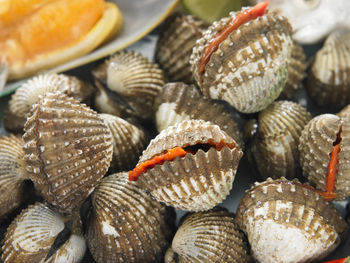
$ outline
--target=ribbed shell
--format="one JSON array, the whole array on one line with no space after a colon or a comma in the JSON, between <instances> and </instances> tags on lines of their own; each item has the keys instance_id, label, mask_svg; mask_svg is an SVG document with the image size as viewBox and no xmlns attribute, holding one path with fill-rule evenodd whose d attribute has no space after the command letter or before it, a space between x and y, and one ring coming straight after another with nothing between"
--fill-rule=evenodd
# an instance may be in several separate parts
<instances>
[{"instance_id":1,"label":"ribbed shell","mask_svg":"<svg viewBox=\"0 0 350 263\"><path fill-rule=\"evenodd\" d=\"M347 225L331 202L328 202L313 190L305 187L297 181L289 181L283 178L274 181L270 179L261 183L256 183L251 189L246 191L238 206L236 220L243 231L247 234L253 255L258 262L274 263L278 262L282 263L295 262L315 262L319 259L325 256L334 250L344 236Z\"/></svg>"},{"instance_id":2,"label":"ribbed shell","mask_svg":"<svg viewBox=\"0 0 350 263\"><path fill-rule=\"evenodd\" d=\"M212 147L206 152L200 149L194 154L187 154L181 158L176 158L172 161L166 161L160 165L156 165L139 176L137 182L154 197L159 201L179 209L191 211L201 211L210 209L219 204L224 200L231 190L238 164L243 154L236 142L216 125L200 120L188 120L169 127L161 132L158 136L151 141L149 145L140 158L139 163L140 164L152 158L156 155L178 146L182 147L190 145L195 145L199 143L207 143L210 139L215 142L219 142L223 140L227 143L237 145L232 149L226 146L219 151Z\"/></svg>"},{"instance_id":3,"label":"ribbed shell","mask_svg":"<svg viewBox=\"0 0 350 263\"><path fill-rule=\"evenodd\" d=\"M113 152L112 137L110 132L103 121L98 114L83 104L63 94L57 93L47 93L45 97L38 102L40 103L34 106L28 119L25 125L25 133L23 137L25 144L24 149L26 154L27 170L36 187L44 198L58 208L60 212L69 213L74 209L78 208L81 204L97 185L99 180L103 177L109 167Z\"/></svg>"},{"instance_id":4,"label":"ribbed shell","mask_svg":"<svg viewBox=\"0 0 350 263\"><path fill-rule=\"evenodd\" d=\"M338 29L329 35L322 48L317 53L309 74L307 87L309 95L319 105L337 108L342 107L350 102L350 43L350 29Z\"/></svg>"},{"instance_id":5,"label":"ribbed shell","mask_svg":"<svg viewBox=\"0 0 350 263\"><path fill-rule=\"evenodd\" d=\"M44 204L38 203L29 207L21 212L11 224L7 230L2 248L1 249L2 254L1 257L2 262L10 263L25 262L44 262L45 259L58 235L64 228L64 222L62 217L57 213Z\"/></svg>"},{"instance_id":6,"label":"ribbed shell","mask_svg":"<svg viewBox=\"0 0 350 263\"><path fill-rule=\"evenodd\" d=\"M345 106L342 110L337 113L337 115L341 118L349 118L350 116L350 105L346 105L348 106Z\"/></svg>"},{"instance_id":7,"label":"ribbed shell","mask_svg":"<svg viewBox=\"0 0 350 263\"><path fill-rule=\"evenodd\" d=\"M88 227L86 238L91 253L96 261L105 263L110 262L162 262L166 248L168 247L173 234L175 216L169 213L168 208L153 199L139 188L134 182L129 182L127 172L111 175L103 179L95 190L92 196L92 202L93 208L89 218Z\"/></svg>"},{"instance_id":8,"label":"ribbed shell","mask_svg":"<svg viewBox=\"0 0 350 263\"><path fill-rule=\"evenodd\" d=\"M204 95L214 99L218 99L225 100L239 111L245 113L257 112L265 108L279 96L287 80L288 74L288 62L290 58L292 48L291 31L291 27L286 18L273 13L269 13L248 22L242 25L236 30L231 33L219 46L217 50L212 54L205 68L204 74L199 74L198 70L201 57L205 48L217 33L222 30L232 17L235 17L235 13L231 12L229 17L223 18L218 22L214 22L212 26L205 32L203 37L197 41L191 56L192 71L197 82Z\"/></svg>"},{"instance_id":9,"label":"ribbed shell","mask_svg":"<svg viewBox=\"0 0 350 263\"><path fill-rule=\"evenodd\" d=\"M157 101L159 100L159 106L156 112L156 121L158 132L166 128L184 120L195 119L201 119L206 121L210 121L218 126L229 135L243 148L242 136L235 121L231 118L231 112L224 106L202 96L199 90L192 85L188 85L181 82L175 83L167 83L162 90Z\"/></svg>"},{"instance_id":10,"label":"ribbed shell","mask_svg":"<svg viewBox=\"0 0 350 263\"><path fill-rule=\"evenodd\" d=\"M297 176L297 172L299 167L299 154L298 150L299 138L304 127L311 119L310 113L300 105L296 103L288 101L279 101L271 104L264 110L259 113L258 124L258 130L251 145L251 151L258 169L263 178L272 177L274 180L283 176L291 179Z\"/></svg>"},{"instance_id":11,"label":"ribbed shell","mask_svg":"<svg viewBox=\"0 0 350 263\"><path fill-rule=\"evenodd\" d=\"M338 155L338 160L335 190L337 194L336 199L344 199L350 195L350 166L348 161L350 157L350 119L342 119L335 115L331 114L323 114L312 119L305 127L300 138L299 148L300 156L300 162L303 172L303 176L307 177L310 182L315 185L317 189L324 191L326 190L326 177L330 160L330 154L333 148L333 143L336 141L338 132L341 131L340 151Z\"/></svg>"},{"instance_id":12,"label":"ribbed shell","mask_svg":"<svg viewBox=\"0 0 350 263\"><path fill-rule=\"evenodd\" d=\"M22 139L12 135L8 137L0 137L0 218L1 218L16 208L21 204L22 189L22 185L25 179L28 178L25 168L24 156L25 154L22 147L24 143Z\"/></svg>"},{"instance_id":13,"label":"ribbed shell","mask_svg":"<svg viewBox=\"0 0 350 263\"><path fill-rule=\"evenodd\" d=\"M100 116L104 121L106 125L110 130L112 134L113 144L113 159L111 165L121 170L128 170L133 168L137 162L139 157L144 149L146 148L146 140L144 132L139 128L132 124L118 117L108 114L100 114Z\"/></svg>"},{"instance_id":14,"label":"ribbed shell","mask_svg":"<svg viewBox=\"0 0 350 263\"><path fill-rule=\"evenodd\" d=\"M236 262L238 263L251 262L251 258L248 254L248 246L243 233L239 230L238 226L233 217L233 215L223 210L210 210L210 211L194 213L186 217L174 236L171 248L170 247L166 255L170 255L173 250L177 255L178 261L176 261L170 257L169 258L165 257L165 263L180 262L178 263L203 262Z\"/></svg>"},{"instance_id":15,"label":"ribbed shell","mask_svg":"<svg viewBox=\"0 0 350 263\"><path fill-rule=\"evenodd\" d=\"M195 83L191 72L191 66L189 62L190 56L192 52L192 49L196 42L202 35L203 30L209 26L204 21L191 15L187 15L178 13L175 13L166 20L164 24L163 30L158 39L155 52L155 60L164 71L165 75L169 81L182 81L186 83Z\"/></svg>"}]
</instances>

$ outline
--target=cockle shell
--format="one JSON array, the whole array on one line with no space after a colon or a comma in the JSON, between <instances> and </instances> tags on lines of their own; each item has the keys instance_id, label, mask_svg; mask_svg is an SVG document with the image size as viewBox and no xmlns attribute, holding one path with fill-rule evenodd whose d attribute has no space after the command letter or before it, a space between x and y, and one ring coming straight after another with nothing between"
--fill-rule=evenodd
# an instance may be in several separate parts
<instances>
[{"instance_id":1,"label":"cockle shell","mask_svg":"<svg viewBox=\"0 0 350 263\"><path fill-rule=\"evenodd\" d=\"M104 121L107 126L111 132L113 141L113 159L111 165L118 169L123 170L128 170L133 168L137 162L139 157L144 149L146 148L146 138L143 130L128 122L118 117L108 114L100 114L100 116Z\"/></svg>"},{"instance_id":2,"label":"cockle shell","mask_svg":"<svg viewBox=\"0 0 350 263\"><path fill-rule=\"evenodd\" d=\"M23 136L25 143L24 147L27 166L27 171L33 181L35 186L46 200L58 208L59 212L68 213L79 207L96 186L98 182L106 173L112 158L113 149L111 133L103 121L96 112L72 98L60 93L47 93L32 109L25 126L25 133Z\"/></svg>"},{"instance_id":3,"label":"cockle shell","mask_svg":"<svg viewBox=\"0 0 350 263\"><path fill-rule=\"evenodd\" d=\"M238 263L251 262L251 258L248 254L248 245L244 235L239 229L237 224L234 219L232 214L224 210L217 209L204 212L199 212L188 215L184 220L177 231L173 239L171 248L168 249L165 258L165 263L186 262L186 263L195 262L236 262ZM176 262L175 258L179 259Z\"/></svg>"},{"instance_id":4,"label":"cockle shell","mask_svg":"<svg viewBox=\"0 0 350 263\"><path fill-rule=\"evenodd\" d=\"M240 112L247 113L257 112L265 108L279 96L287 80L288 74L288 62L290 58L292 48L291 31L291 27L286 18L270 12L244 24L234 31L220 44L218 48L211 56L205 67L204 75L199 73L199 66L204 50L217 33L221 31L230 20L236 16L236 13L231 12L229 17L223 18L218 22L214 22L197 42L193 49L191 57L192 71L199 86L204 95L211 98L225 100Z\"/></svg>"},{"instance_id":5,"label":"cockle shell","mask_svg":"<svg viewBox=\"0 0 350 263\"><path fill-rule=\"evenodd\" d=\"M231 112L224 106L202 96L200 92L195 86L186 84L181 82L174 83L169 83L165 84L157 100L159 105L156 114L156 121L158 132L166 128L184 120L195 119L201 119L206 121L210 121L218 126L229 135L243 148L242 136L235 121L231 118Z\"/></svg>"},{"instance_id":6,"label":"cockle shell","mask_svg":"<svg viewBox=\"0 0 350 263\"><path fill-rule=\"evenodd\" d=\"M323 46L317 53L309 73L307 88L309 96L319 105L324 106L338 108L342 107L350 102L350 51L350 29L339 29L335 31L328 37Z\"/></svg>"},{"instance_id":7,"label":"cockle shell","mask_svg":"<svg viewBox=\"0 0 350 263\"><path fill-rule=\"evenodd\" d=\"M176 158L172 161L166 161L160 165L156 165L140 175L137 181L140 185L143 188L159 201L179 209L191 211L201 211L210 209L223 201L231 190L238 164L243 154L240 148L235 141L217 126L202 120L188 120L169 127L161 132L158 136L151 141L149 145L140 158L138 165L151 159L155 156L175 147L183 147L200 144L206 144L211 140L217 143L223 140L228 144L234 144L233 149L225 145L219 152L213 146L207 151L200 149L194 154L187 153L183 158Z\"/></svg>"},{"instance_id":8,"label":"cockle shell","mask_svg":"<svg viewBox=\"0 0 350 263\"><path fill-rule=\"evenodd\" d=\"M340 151L338 154L337 175L336 176L335 191L337 195L336 199L344 199L350 195L350 167L348 162L350 150L350 119L346 118L341 118L332 114L322 114L312 119L305 127L301 135L299 145L300 159L300 163L305 177L320 190L326 191L326 186L328 167L330 160L330 154L333 148L333 144L337 139L337 135L340 131Z\"/></svg>"},{"instance_id":9,"label":"cockle shell","mask_svg":"<svg viewBox=\"0 0 350 263\"><path fill-rule=\"evenodd\" d=\"M271 104L264 110L259 113L258 122L258 129L255 135L250 149L254 160L260 174L263 178L272 177L274 180L283 176L291 179L297 176L299 165L299 154L298 150L299 138L304 127L311 119L310 113L303 107L296 103L288 101L278 101Z\"/></svg>"},{"instance_id":10,"label":"cockle shell","mask_svg":"<svg viewBox=\"0 0 350 263\"><path fill-rule=\"evenodd\" d=\"M174 214L169 214L168 208L154 200L133 182L128 181L128 174L126 172L110 175L102 180L92 195L92 211L89 217L88 228L86 237L90 251L96 261L105 263L110 262L162 262L166 248L168 247L172 237L175 222L175 218Z\"/></svg>"},{"instance_id":11,"label":"cockle shell","mask_svg":"<svg viewBox=\"0 0 350 263\"><path fill-rule=\"evenodd\" d=\"M328 202L315 191L308 186L303 185L297 181L289 181L284 178L274 180L270 179L261 183L255 183L253 187L245 193L238 206L236 218L237 222L243 231L247 234L253 255L258 262L274 263L277 262L285 263L294 262L314 262L332 252L339 244L345 232L347 225L331 202Z\"/></svg>"},{"instance_id":12,"label":"cockle shell","mask_svg":"<svg viewBox=\"0 0 350 263\"><path fill-rule=\"evenodd\" d=\"M20 205L22 201L22 187L25 179L29 178L28 177L25 167L24 156L25 154L22 147L23 147L24 143L22 139L12 135L8 137L0 137L0 219L4 216Z\"/></svg>"},{"instance_id":13,"label":"cockle shell","mask_svg":"<svg viewBox=\"0 0 350 263\"><path fill-rule=\"evenodd\" d=\"M166 20L164 24L163 30L158 39L155 51L155 60L164 71L166 78L170 81L182 81L186 83L195 83L191 72L191 66L189 61L193 46L195 45L196 40L200 38L204 29L206 29L209 25L202 20L191 15L187 15L178 13L175 13Z\"/></svg>"}]
</instances>

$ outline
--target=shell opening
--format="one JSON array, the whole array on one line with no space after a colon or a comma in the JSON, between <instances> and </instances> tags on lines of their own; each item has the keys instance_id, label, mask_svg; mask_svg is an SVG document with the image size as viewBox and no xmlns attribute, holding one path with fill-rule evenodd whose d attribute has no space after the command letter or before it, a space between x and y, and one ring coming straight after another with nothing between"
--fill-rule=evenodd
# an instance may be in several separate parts
<instances>
[{"instance_id":1,"label":"shell opening","mask_svg":"<svg viewBox=\"0 0 350 263\"><path fill-rule=\"evenodd\" d=\"M152 168L156 165L160 165L167 161L172 161L178 157L184 157L187 153L196 154L200 150L207 152L211 148L215 147L216 150L219 151L226 146L232 149L236 147L234 143L226 143L224 139L219 142L216 142L210 139L205 143L199 141L195 143L197 144L191 145L187 145L183 147L175 147L171 149L165 151L165 152L155 156L148 160L138 165L131 171L129 171L129 181L136 181L141 174Z\"/></svg>"}]
</instances>

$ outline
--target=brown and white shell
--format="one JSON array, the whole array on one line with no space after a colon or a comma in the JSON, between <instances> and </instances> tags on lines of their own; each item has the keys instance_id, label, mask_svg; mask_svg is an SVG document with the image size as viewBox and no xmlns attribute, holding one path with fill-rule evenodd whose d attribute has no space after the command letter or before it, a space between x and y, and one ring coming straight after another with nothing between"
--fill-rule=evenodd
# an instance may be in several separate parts
<instances>
[{"instance_id":1,"label":"brown and white shell","mask_svg":"<svg viewBox=\"0 0 350 263\"><path fill-rule=\"evenodd\" d=\"M307 88L309 96L319 105L328 107L341 108L350 102L350 42L350 29L338 29L328 36L322 48L317 52L309 73Z\"/></svg>"},{"instance_id":2,"label":"brown and white shell","mask_svg":"<svg viewBox=\"0 0 350 263\"><path fill-rule=\"evenodd\" d=\"M166 77L169 81L182 81L186 83L195 83L191 71L191 66L189 62L193 47L195 43L202 35L203 30L209 26L205 21L193 16L179 13L175 13L166 19L163 30L158 39L155 51L155 60L163 70Z\"/></svg>"},{"instance_id":3,"label":"brown and white shell","mask_svg":"<svg viewBox=\"0 0 350 263\"><path fill-rule=\"evenodd\" d=\"M9 213L13 210L21 205L22 201L22 187L24 182L28 177L25 167L24 154L23 148L24 143L22 139L11 135L8 137L0 137L0 219Z\"/></svg>"},{"instance_id":4,"label":"brown and white shell","mask_svg":"<svg viewBox=\"0 0 350 263\"><path fill-rule=\"evenodd\" d=\"M155 156L163 153L175 147L181 147L206 145L210 142L219 143L224 141L226 144L221 150L217 150L214 146L207 149L199 149L194 153L189 153L180 158L176 158L172 161L166 161L162 164L156 165L140 175L137 181L141 187L147 191L157 200L173 207L189 211L202 211L210 209L219 204L224 200L229 193L232 187L238 165L243 153L236 142L216 125L202 120L188 120L169 127L161 132L158 136L151 141L149 145L140 158L138 165L151 159Z\"/></svg>"},{"instance_id":5,"label":"brown and white shell","mask_svg":"<svg viewBox=\"0 0 350 263\"><path fill-rule=\"evenodd\" d=\"M186 263L195 262L234 262L239 263L252 262L251 258L248 253L248 245L245 236L239 229L232 214L224 210L215 209L204 212L199 212L188 215L183 221L176 233L173 239L171 247L168 250L165 257L165 263L186 262Z\"/></svg>"},{"instance_id":6,"label":"brown and white shell","mask_svg":"<svg viewBox=\"0 0 350 263\"><path fill-rule=\"evenodd\" d=\"M145 134L143 130L128 122L118 117L108 114L100 114L99 116L103 119L106 125L111 132L113 141L113 157L111 165L118 169L125 171L133 168L136 164L140 155L147 145L145 144L147 143Z\"/></svg>"},{"instance_id":7,"label":"brown and white shell","mask_svg":"<svg viewBox=\"0 0 350 263\"><path fill-rule=\"evenodd\" d=\"M242 136L235 121L232 117L230 111L223 105L215 102L202 96L199 90L195 86L186 84L181 82L174 83L169 83L165 84L157 100L158 108L156 112L156 123L158 131L160 131L181 121L192 119L199 119L212 122L212 123L217 125L230 136L243 148Z\"/></svg>"},{"instance_id":8,"label":"brown and white shell","mask_svg":"<svg viewBox=\"0 0 350 263\"><path fill-rule=\"evenodd\" d=\"M265 108L279 96L288 78L288 62L290 58L293 43L291 37L291 26L286 18L271 12L248 22L242 25L236 30L235 30L219 45L217 50L213 53L205 67L205 71L202 75L199 71L199 64L204 51L216 34L222 30L237 13L231 12L229 17L223 18L219 22L214 22L197 42L193 49L191 57L192 71L197 82L201 90L205 96L215 99L225 100L240 112L247 113L257 112Z\"/></svg>"},{"instance_id":9,"label":"brown and white shell","mask_svg":"<svg viewBox=\"0 0 350 263\"><path fill-rule=\"evenodd\" d=\"M45 199L56 207L60 212L69 213L78 208L97 185L99 180L105 175L112 159L113 149L111 132L96 112L72 98L60 93L47 93L32 109L25 126L25 133L23 136L25 143L24 148L25 152L26 168L37 189Z\"/></svg>"},{"instance_id":10,"label":"brown and white shell","mask_svg":"<svg viewBox=\"0 0 350 263\"><path fill-rule=\"evenodd\" d=\"M300 168L299 163L299 154L298 150L299 138L304 127L311 119L311 115L305 108L298 104L290 101L278 101L271 104L265 109L259 113L258 120L258 128L250 147L251 154L261 176L266 179L268 177L275 179L282 177L282 176L291 179L297 176Z\"/></svg>"},{"instance_id":11,"label":"brown and white shell","mask_svg":"<svg viewBox=\"0 0 350 263\"><path fill-rule=\"evenodd\" d=\"M135 183L128 180L128 175L125 171L124 173L113 174L103 179L95 190L92 195L92 211L89 217L88 227L86 237L90 251L93 257L98 263L117 262L162 262L166 249L169 245L172 237L175 225L175 215L169 212L169 208L161 204L153 199L141 189Z\"/></svg>"},{"instance_id":12,"label":"brown and white shell","mask_svg":"<svg viewBox=\"0 0 350 263\"><path fill-rule=\"evenodd\" d=\"M303 185L297 181L289 181L284 178L274 180L270 179L261 183L255 183L251 189L246 191L237 208L236 220L243 231L247 234L253 256L259 262L273 263L278 262L284 263L295 262L314 262L324 257L333 251L340 243L346 230L347 225L332 203L327 201L322 197L313 189L308 186Z\"/></svg>"},{"instance_id":13,"label":"brown and white shell","mask_svg":"<svg viewBox=\"0 0 350 263\"><path fill-rule=\"evenodd\" d=\"M341 139L340 142L340 151L338 154L338 159L336 180L335 187L336 199L344 199L350 195L350 167L349 163L350 145L350 118L341 118L332 114L322 114L312 119L305 127L300 138L299 148L300 156L300 164L303 171L303 175L308 179L310 183L316 186L316 188L322 191L326 191L326 187L328 168L330 161L330 154L337 139L338 133Z\"/></svg>"}]
</instances>

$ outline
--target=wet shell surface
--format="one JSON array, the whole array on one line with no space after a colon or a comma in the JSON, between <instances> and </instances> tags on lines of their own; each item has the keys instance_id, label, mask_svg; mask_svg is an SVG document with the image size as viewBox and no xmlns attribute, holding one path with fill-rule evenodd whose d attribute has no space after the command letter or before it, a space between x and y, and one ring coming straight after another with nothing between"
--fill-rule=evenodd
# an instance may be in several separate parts
<instances>
[{"instance_id":1,"label":"wet shell surface","mask_svg":"<svg viewBox=\"0 0 350 263\"><path fill-rule=\"evenodd\" d=\"M341 139L339 144L340 146L340 151L338 154L337 172L335 186L336 199L344 199L350 195L350 168L348 160L349 160L350 148L350 119L346 118L341 118L332 114L323 114L312 119L305 127L300 138L299 148L300 156L300 163L303 171L303 175L318 189L322 191L326 191L328 167L331 159L330 155L333 149L334 143L337 141L337 137L339 133Z\"/></svg>"},{"instance_id":2,"label":"wet shell surface","mask_svg":"<svg viewBox=\"0 0 350 263\"><path fill-rule=\"evenodd\" d=\"M299 169L299 154L298 150L299 138L304 127L311 119L310 113L300 105L296 103L288 101L278 101L269 105L266 109L259 113L258 122L258 129L251 144L250 150L256 165L260 174L263 178L272 177L274 180L283 176L291 179L297 176Z\"/></svg>"},{"instance_id":3,"label":"wet shell surface","mask_svg":"<svg viewBox=\"0 0 350 263\"><path fill-rule=\"evenodd\" d=\"M28 177L25 167L24 156L25 154L22 147L23 147L24 143L22 139L12 135L8 137L0 137L0 219L4 216L20 205L22 201L22 187L25 179L29 178Z\"/></svg>"},{"instance_id":4,"label":"wet shell surface","mask_svg":"<svg viewBox=\"0 0 350 263\"><path fill-rule=\"evenodd\" d=\"M327 201L323 198L315 191L308 186L304 186L297 181L289 181L282 178L275 180L270 179L261 183L257 183L249 190L245 194L238 206L236 218L237 222L243 231L247 234L253 255L258 262L274 263L277 262L285 263L290 262L314 262L324 257L334 250L340 242L347 227L346 223L331 202Z\"/></svg>"},{"instance_id":5,"label":"wet shell surface","mask_svg":"<svg viewBox=\"0 0 350 263\"><path fill-rule=\"evenodd\" d=\"M350 86L350 29L338 29L329 35L322 48L317 53L309 73L307 88L309 95L318 105L339 108L349 103L350 103L350 94L349 90Z\"/></svg>"},{"instance_id":6,"label":"wet shell surface","mask_svg":"<svg viewBox=\"0 0 350 263\"><path fill-rule=\"evenodd\" d=\"M217 209L204 212L199 212L188 215L184 220L177 231L172 241L172 245L168 250L165 257L165 263L186 262L236 262L238 263L251 262L251 258L248 254L248 245L243 233L239 230L238 226L233 217L233 215L224 210Z\"/></svg>"},{"instance_id":7,"label":"wet shell surface","mask_svg":"<svg viewBox=\"0 0 350 263\"><path fill-rule=\"evenodd\" d=\"M182 81L186 83L195 83L191 71L191 66L189 62L192 49L196 42L202 35L203 30L207 28L209 25L200 19L190 15L175 13L166 20L164 26L163 30L157 42L155 53L155 60L164 71L166 78L170 81Z\"/></svg>"},{"instance_id":8,"label":"wet shell surface","mask_svg":"<svg viewBox=\"0 0 350 263\"><path fill-rule=\"evenodd\" d=\"M232 12L229 17L224 18L210 26L201 39L196 42L191 57L192 71L197 82L204 95L211 98L225 100L240 112L247 113L257 112L265 108L279 96L287 80L288 74L288 62L290 58L292 48L291 31L291 27L287 19L274 13L268 13L244 24L234 31L219 45L217 50L211 55L209 60L205 67L203 75L199 71L199 64L205 48L209 44L216 34L222 30L236 14Z\"/></svg>"},{"instance_id":9,"label":"wet shell surface","mask_svg":"<svg viewBox=\"0 0 350 263\"><path fill-rule=\"evenodd\" d=\"M161 132L158 136L151 141L149 145L140 158L138 165L153 159L156 156L176 147L180 147L185 148L189 146L199 147L181 158L177 157L172 161L166 161L161 164L157 164L152 168L141 174L137 180L141 187L143 188L159 201L179 209L191 211L201 211L210 209L219 204L224 200L231 190L238 164L243 154L236 142L216 125L200 120L188 120L169 127ZM219 150L214 147L205 148L210 145L210 142L215 143L225 142L224 146Z\"/></svg>"},{"instance_id":10,"label":"wet shell surface","mask_svg":"<svg viewBox=\"0 0 350 263\"><path fill-rule=\"evenodd\" d=\"M110 131L98 114L85 105L80 103L74 99L59 93L48 93L32 109L31 113L25 125L25 133L23 137L25 143L24 147L27 166L27 171L33 181L35 186L46 200L58 208L60 212L69 213L74 209L78 208L96 186L98 182L106 173L111 161L113 152L112 137Z\"/></svg>"},{"instance_id":11,"label":"wet shell surface","mask_svg":"<svg viewBox=\"0 0 350 263\"><path fill-rule=\"evenodd\" d=\"M104 121L106 125L110 130L112 134L113 144L113 157L111 165L118 169L126 171L133 168L137 164L138 159L142 152L146 147L146 139L143 130L128 122L118 117L108 114L100 114L100 116Z\"/></svg>"},{"instance_id":12,"label":"wet shell surface","mask_svg":"<svg viewBox=\"0 0 350 263\"><path fill-rule=\"evenodd\" d=\"M156 114L156 121L158 132L181 121L193 119L199 119L212 122L212 123L217 125L230 136L243 148L242 136L235 121L232 119L231 112L224 106L202 96L200 92L195 86L186 84L181 82L174 83L168 83L164 85L164 87L159 96L159 105Z\"/></svg>"},{"instance_id":13,"label":"wet shell surface","mask_svg":"<svg viewBox=\"0 0 350 263\"><path fill-rule=\"evenodd\" d=\"M92 211L89 218L88 227L86 238L91 253L96 261L105 263L110 262L162 262L166 248L169 246L173 234L175 214L169 214L169 209L153 199L141 189L135 183L128 180L128 175L125 171L124 173L114 174L103 179L95 190L92 196Z\"/></svg>"}]
</instances>

